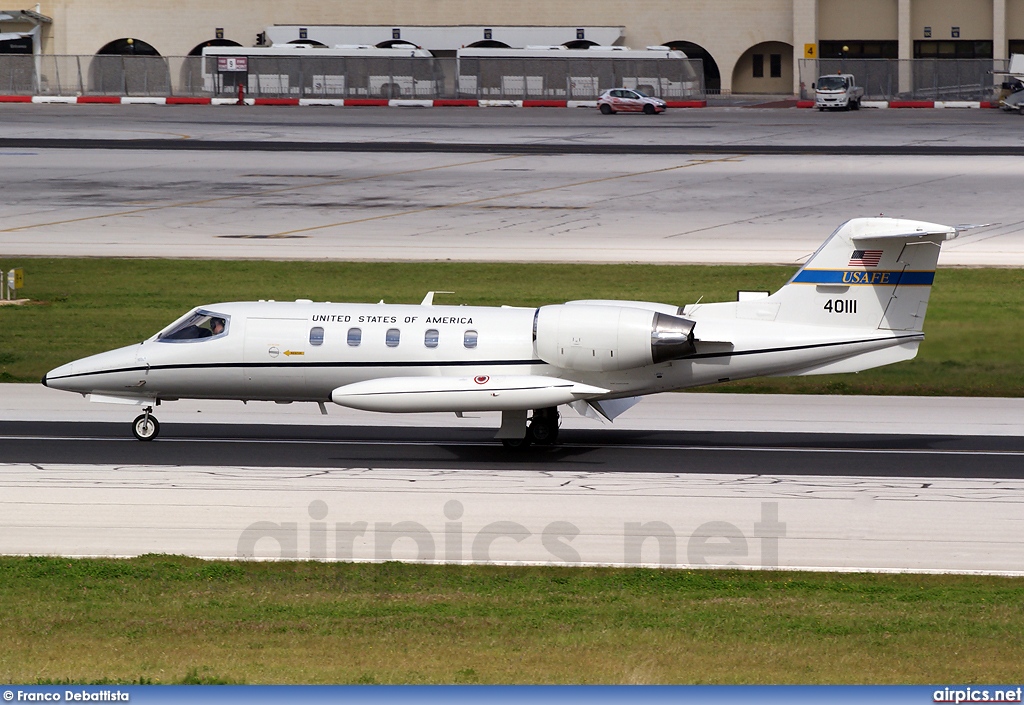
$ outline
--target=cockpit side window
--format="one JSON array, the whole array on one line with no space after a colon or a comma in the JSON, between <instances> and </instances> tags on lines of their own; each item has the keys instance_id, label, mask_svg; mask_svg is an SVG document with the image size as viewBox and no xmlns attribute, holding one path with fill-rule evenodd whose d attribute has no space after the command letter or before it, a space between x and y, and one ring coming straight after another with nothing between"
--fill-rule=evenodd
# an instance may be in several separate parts
<instances>
[{"instance_id":1,"label":"cockpit side window","mask_svg":"<svg viewBox=\"0 0 1024 705\"><path fill-rule=\"evenodd\" d=\"M198 342L227 336L230 325L230 316L202 310L198 310L182 321L161 333L157 338L158 342L182 343L187 342Z\"/></svg>"}]
</instances>

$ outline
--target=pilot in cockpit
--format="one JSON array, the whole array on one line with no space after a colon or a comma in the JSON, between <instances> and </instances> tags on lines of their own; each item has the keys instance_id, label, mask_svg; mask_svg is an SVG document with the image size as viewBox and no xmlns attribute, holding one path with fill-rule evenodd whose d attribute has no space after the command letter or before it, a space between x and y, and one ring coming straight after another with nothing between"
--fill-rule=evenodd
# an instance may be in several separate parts
<instances>
[{"instance_id":1,"label":"pilot in cockpit","mask_svg":"<svg viewBox=\"0 0 1024 705\"><path fill-rule=\"evenodd\" d=\"M223 318L215 317L210 320L210 327L211 335L215 336L219 335L224 332L225 326L225 322Z\"/></svg>"}]
</instances>

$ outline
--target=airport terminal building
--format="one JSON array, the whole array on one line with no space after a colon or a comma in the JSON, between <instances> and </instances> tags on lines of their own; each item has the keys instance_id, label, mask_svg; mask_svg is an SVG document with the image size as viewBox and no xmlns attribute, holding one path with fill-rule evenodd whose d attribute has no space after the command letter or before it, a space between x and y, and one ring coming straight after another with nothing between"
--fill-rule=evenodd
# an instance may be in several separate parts
<instances>
[{"instance_id":1,"label":"airport terminal building","mask_svg":"<svg viewBox=\"0 0 1024 705\"><path fill-rule=\"evenodd\" d=\"M304 42L315 46L412 44L440 57L453 57L461 47L596 46L670 46L704 62L704 85L708 92L786 94L799 92L801 59L948 59L999 60L1024 51L1024 0L859 0L855 3L833 0L571 0L557 3L527 0L518 3L457 0L396 0L384 4L350 0L301 0L285 3L275 0L190 0L139 2L132 0L50 0L30 7L0 10L0 54L17 54L94 56L115 54L178 57L200 54L204 46L259 46Z\"/></svg>"}]
</instances>

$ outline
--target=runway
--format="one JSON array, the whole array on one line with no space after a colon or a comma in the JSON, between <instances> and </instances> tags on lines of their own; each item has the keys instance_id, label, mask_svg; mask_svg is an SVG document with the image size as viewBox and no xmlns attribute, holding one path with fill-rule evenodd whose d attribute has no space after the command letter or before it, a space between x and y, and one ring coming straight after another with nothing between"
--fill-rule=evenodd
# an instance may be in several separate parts
<instances>
[{"instance_id":1,"label":"runway","mask_svg":"<svg viewBox=\"0 0 1024 705\"><path fill-rule=\"evenodd\" d=\"M511 454L492 440L494 415L459 420L447 415L390 416L332 409L328 418L300 405L177 402L160 408L165 431L151 444L131 439L127 423L136 409L96 404L34 385L12 385L0 402L0 553L130 556L150 552L228 558L511 563L692 567L725 566L825 570L867 570L1022 574L1024 400L800 397L670 393L645 400L610 427L566 415L561 446Z\"/></svg>"},{"instance_id":2,"label":"runway","mask_svg":"<svg viewBox=\"0 0 1024 705\"><path fill-rule=\"evenodd\" d=\"M1024 437L906 436L895 434L727 433L582 429L565 430L556 446L510 451L493 440L493 430L443 427L400 428L375 426L282 426L198 424L166 424L156 442L141 444L127 433L127 424L86 423L0 422L0 443L5 461L66 464L115 465L124 463L155 466L345 468L413 468L451 470L539 470L549 473L590 472L690 474L763 474L882 477L1021 478L1024 461Z\"/></svg>"}]
</instances>

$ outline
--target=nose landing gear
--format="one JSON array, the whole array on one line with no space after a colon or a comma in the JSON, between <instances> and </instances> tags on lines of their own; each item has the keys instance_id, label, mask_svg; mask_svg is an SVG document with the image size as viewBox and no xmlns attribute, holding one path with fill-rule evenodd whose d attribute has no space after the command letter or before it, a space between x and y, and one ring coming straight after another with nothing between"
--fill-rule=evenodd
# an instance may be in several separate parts
<instances>
[{"instance_id":1,"label":"nose landing gear","mask_svg":"<svg viewBox=\"0 0 1024 705\"><path fill-rule=\"evenodd\" d=\"M159 433L159 423L155 416L152 416L152 407L146 407L143 414L139 415L133 422L132 429L134 436L141 441L150 441L157 437Z\"/></svg>"}]
</instances>

